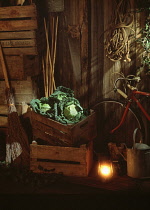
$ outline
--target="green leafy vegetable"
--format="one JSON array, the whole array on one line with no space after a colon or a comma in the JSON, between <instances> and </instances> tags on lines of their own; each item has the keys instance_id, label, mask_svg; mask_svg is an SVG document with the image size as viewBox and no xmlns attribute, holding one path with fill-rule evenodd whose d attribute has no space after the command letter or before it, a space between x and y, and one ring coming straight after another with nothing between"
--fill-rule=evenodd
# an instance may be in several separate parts
<instances>
[{"instance_id":1,"label":"green leafy vegetable","mask_svg":"<svg viewBox=\"0 0 150 210\"><path fill-rule=\"evenodd\" d=\"M43 97L39 100L40 99L35 99L31 100L30 104L34 111L47 117L60 122L64 124L71 124L76 123L83 119L89 114L87 110L82 108L79 102L75 97L74 99L74 93L71 89L61 86L60 86L54 91L55 92L48 97L49 98Z\"/></svg>"}]
</instances>

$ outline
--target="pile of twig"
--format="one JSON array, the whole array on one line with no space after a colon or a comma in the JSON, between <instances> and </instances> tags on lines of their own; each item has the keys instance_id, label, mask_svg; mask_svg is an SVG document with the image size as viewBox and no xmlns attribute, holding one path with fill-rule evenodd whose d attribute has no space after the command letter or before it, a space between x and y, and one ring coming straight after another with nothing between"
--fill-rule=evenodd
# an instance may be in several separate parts
<instances>
[{"instance_id":1,"label":"pile of twig","mask_svg":"<svg viewBox=\"0 0 150 210\"><path fill-rule=\"evenodd\" d=\"M43 56L42 61L42 67L43 71L44 83L45 97L47 97L53 93L56 88L54 76L55 65L56 55L57 34L58 28L58 16L50 16L50 18L47 22L48 22L47 24L45 19L44 20L45 31L46 39L46 43L47 47L46 54Z\"/></svg>"},{"instance_id":2,"label":"pile of twig","mask_svg":"<svg viewBox=\"0 0 150 210\"><path fill-rule=\"evenodd\" d=\"M117 6L113 15L113 19L111 24L109 28L105 31L106 33L105 45L106 55L109 59L113 61L117 61L123 59L126 61L130 62L131 60L129 56L130 48L131 35L133 19L133 15L129 12L129 1L121 0L117 5Z\"/></svg>"}]
</instances>

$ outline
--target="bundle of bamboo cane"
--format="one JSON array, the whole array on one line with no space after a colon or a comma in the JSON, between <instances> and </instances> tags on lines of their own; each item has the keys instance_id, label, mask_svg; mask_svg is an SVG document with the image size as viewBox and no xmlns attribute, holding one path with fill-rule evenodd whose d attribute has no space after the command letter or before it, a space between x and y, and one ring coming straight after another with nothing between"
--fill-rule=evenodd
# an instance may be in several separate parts
<instances>
[{"instance_id":1,"label":"bundle of bamboo cane","mask_svg":"<svg viewBox=\"0 0 150 210\"><path fill-rule=\"evenodd\" d=\"M46 19L44 19L44 23L46 39L46 44L47 48L46 53L43 57L42 60L42 67L43 71L44 83L45 97L47 97L53 93L56 88L54 76L55 65L56 55L57 34L58 28L58 16L50 16L50 17L46 24ZM51 41L50 39L51 37Z\"/></svg>"}]
</instances>

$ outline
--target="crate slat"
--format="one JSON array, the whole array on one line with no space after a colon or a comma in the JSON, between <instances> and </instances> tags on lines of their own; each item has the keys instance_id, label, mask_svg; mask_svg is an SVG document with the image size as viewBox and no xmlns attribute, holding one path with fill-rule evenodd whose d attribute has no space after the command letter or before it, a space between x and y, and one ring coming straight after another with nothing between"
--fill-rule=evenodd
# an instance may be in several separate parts
<instances>
[{"instance_id":1,"label":"crate slat","mask_svg":"<svg viewBox=\"0 0 150 210\"><path fill-rule=\"evenodd\" d=\"M92 167L93 161L93 143L92 141L85 145L81 145L80 148L70 147L51 146L41 145L37 145L36 141L31 143L30 148L30 170L31 170L36 173L50 173L53 169L55 173L63 173L64 175L71 176L88 176L89 173Z\"/></svg>"},{"instance_id":2,"label":"crate slat","mask_svg":"<svg viewBox=\"0 0 150 210\"><path fill-rule=\"evenodd\" d=\"M86 149L86 145L81 146L81 148L80 149L75 147L65 147L55 146L39 145L35 145L33 144L31 148L31 153L30 157L32 158L45 159L56 160L67 161L71 161L78 162L84 164L86 163L85 154Z\"/></svg>"},{"instance_id":3,"label":"crate slat","mask_svg":"<svg viewBox=\"0 0 150 210\"><path fill-rule=\"evenodd\" d=\"M35 18L37 15L36 8L35 4L31 4L33 5L21 6L1 7L0 10L0 19L15 18L26 18L30 17L31 18Z\"/></svg>"},{"instance_id":4,"label":"crate slat","mask_svg":"<svg viewBox=\"0 0 150 210\"><path fill-rule=\"evenodd\" d=\"M69 164L59 163L55 164L57 163L40 162L32 162L30 166L30 170L33 170L34 173L41 173L43 172L41 168L43 168L44 171L48 173L48 172L61 173L62 173L67 176L79 176L83 177L88 176L88 174L87 169L85 165L77 164Z\"/></svg>"},{"instance_id":5,"label":"crate slat","mask_svg":"<svg viewBox=\"0 0 150 210\"><path fill-rule=\"evenodd\" d=\"M83 139L83 142L85 138L87 141L91 141L90 140L95 138L97 134L96 121L96 114L92 111L91 110L91 114L85 119L79 122L74 126L73 127L71 131L71 135L75 138L72 139L73 143L78 142L82 139Z\"/></svg>"},{"instance_id":6,"label":"crate slat","mask_svg":"<svg viewBox=\"0 0 150 210\"><path fill-rule=\"evenodd\" d=\"M50 135L51 134L44 132L46 131L42 131L38 129L32 128L32 132L35 134L36 132L36 136L37 137L33 136L33 139L39 139L37 138L41 139L45 139L43 140L45 141L50 145L68 146L72 144L70 144L70 139L69 141L65 141L67 140L62 138L60 139L59 139L54 136Z\"/></svg>"},{"instance_id":7,"label":"crate slat","mask_svg":"<svg viewBox=\"0 0 150 210\"><path fill-rule=\"evenodd\" d=\"M36 45L35 47L31 47L17 48L3 48L3 51L5 55L37 55L38 53Z\"/></svg>"},{"instance_id":8,"label":"crate slat","mask_svg":"<svg viewBox=\"0 0 150 210\"><path fill-rule=\"evenodd\" d=\"M33 30L29 31L25 31L21 32L23 31L11 32L12 33L8 32L0 32L0 40L9 40L12 39L12 40L15 39L35 39L36 37L36 32ZM2 42L4 41L0 41Z\"/></svg>"},{"instance_id":9,"label":"crate slat","mask_svg":"<svg viewBox=\"0 0 150 210\"><path fill-rule=\"evenodd\" d=\"M96 116L95 112L91 110L91 114L84 119L79 122L75 124L69 125L65 125L49 118L47 118L43 116L32 111L31 116L31 122L33 130L33 135L35 139L39 137L39 132L42 132L41 133L41 137L46 131L49 135L49 137L50 139L52 135L54 140L55 138L57 143L57 139L60 139L63 143L63 140L65 144L68 143L68 146L78 145L89 142L95 138L97 134L96 123ZM45 140L44 137L46 136L43 136L43 140L47 141L47 137ZM38 133L36 132L38 129L39 131Z\"/></svg>"},{"instance_id":10,"label":"crate slat","mask_svg":"<svg viewBox=\"0 0 150 210\"><path fill-rule=\"evenodd\" d=\"M69 125L67 126L62 124L56 121L49 118L47 118L41 115L36 113L33 111L31 115L32 119L33 119L43 124L54 128L58 130L60 130L65 133L69 133L70 132L70 128L73 127ZM33 126L34 128L34 123Z\"/></svg>"},{"instance_id":11,"label":"crate slat","mask_svg":"<svg viewBox=\"0 0 150 210\"><path fill-rule=\"evenodd\" d=\"M22 40L9 40L1 41L2 47L4 48L9 47L7 48L14 47L31 47L36 46L36 40L35 39L27 40L29 39L26 39Z\"/></svg>"},{"instance_id":12,"label":"crate slat","mask_svg":"<svg viewBox=\"0 0 150 210\"><path fill-rule=\"evenodd\" d=\"M36 19L32 19L30 20L12 20L4 21L0 20L0 31L14 31L29 30L36 30L37 28L37 21Z\"/></svg>"},{"instance_id":13,"label":"crate slat","mask_svg":"<svg viewBox=\"0 0 150 210\"><path fill-rule=\"evenodd\" d=\"M67 133L62 132L62 130L60 133L60 130L54 129L54 128L47 125L41 123L35 120L33 120L32 123L34 125L33 128L40 131L41 132L43 133L41 134L46 134L46 132L49 136L49 138L54 136L57 138L55 139L60 139L65 142L70 142L71 136L69 132L69 134ZM37 135L36 131L35 130L34 133L36 133L36 137Z\"/></svg>"}]
</instances>

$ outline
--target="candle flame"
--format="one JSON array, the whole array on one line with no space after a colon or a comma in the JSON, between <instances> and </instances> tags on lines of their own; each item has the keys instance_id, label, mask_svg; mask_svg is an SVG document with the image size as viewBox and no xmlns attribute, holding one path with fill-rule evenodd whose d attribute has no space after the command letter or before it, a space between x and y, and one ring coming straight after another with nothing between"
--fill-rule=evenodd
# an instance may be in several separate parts
<instances>
[{"instance_id":1,"label":"candle flame","mask_svg":"<svg viewBox=\"0 0 150 210\"><path fill-rule=\"evenodd\" d=\"M104 165L100 167L100 170L102 174L108 176L109 175L111 171L110 166Z\"/></svg>"},{"instance_id":2,"label":"candle flame","mask_svg":"<svg viewBox=\"0 0 150 210\"><path fill-rule=\"evenodd\" d=\"M111 165L110 165L104 164L106 165L99 165L99 174L105 177L111 177L113 172L112 173L112 169Z\"/></svg>"}]
</instances>

